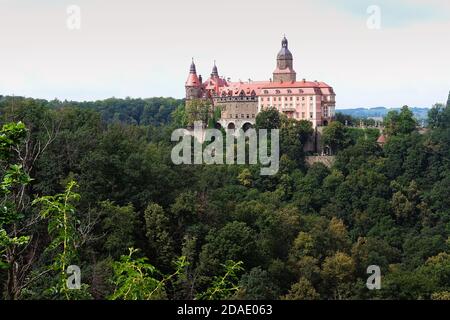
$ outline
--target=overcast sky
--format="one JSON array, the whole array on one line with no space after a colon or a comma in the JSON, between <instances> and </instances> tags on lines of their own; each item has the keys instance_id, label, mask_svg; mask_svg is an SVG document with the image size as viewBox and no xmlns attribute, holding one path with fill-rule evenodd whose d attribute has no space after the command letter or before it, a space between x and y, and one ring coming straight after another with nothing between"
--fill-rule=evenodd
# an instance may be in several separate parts
<instances>
[{"instance_id":1,"label":"overcast sky","mask_svg":"<svg viewBox=\"0 0 450 320\"><path fill-rule=\"evenodd\" d=\"M337 96L337 107L396 107L404 105L427 107L446 100L450 87L450 0L317 0L313 1L293 0L230 0L224 1L190 0L119 0L0 0L0 95L22 95L49 99L92 100L110 97L139 97L170 96L180 98L184 96L184 83L187 77L191 58L195 57L198 73L208 77L215 59L220 74L235 80L269 80L275 67L275 60L283 34L287 35L298 79L319 80L334 86ZM67 22L73 15L66 13L69 5L77 5L81 11L81 29L69 29ZM369 5L377 5L380 10L380 29L373 28L377 22L375 10L368 13ZM74 19L68 24L73 27Z\"/></svg>"}]
</instances>

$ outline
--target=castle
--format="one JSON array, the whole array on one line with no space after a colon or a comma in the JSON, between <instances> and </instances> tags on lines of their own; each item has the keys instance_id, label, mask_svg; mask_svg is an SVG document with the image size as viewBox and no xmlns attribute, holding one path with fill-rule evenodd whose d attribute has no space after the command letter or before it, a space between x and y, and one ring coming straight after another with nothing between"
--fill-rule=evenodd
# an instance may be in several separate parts
<instances>
[{"instance_id":1,"label":"castle","mask_svg":"<svg viewBox=\"0 0 450 320\"><path fill-rule=\"evenodd\" d=\"M253 125L258 112L271 107L275 108L289 118L312 121L313 128L327 125L335 116L335 94L332 87L323 82L302 80L297 82L296 72L293 67L293 56L288 47L288 41L285 36L282 40L282 46L277 56L276 68L271 79L267 81L232 82L220 76L215 62L210 77L204 82L202 77L197 75L195 63L192 61L188 78L185 84L186 94L186 100L199 99L209 99L215 107L221 107L221 118L218 123L222 128L235 129L243 128L245 130Z\"/></svg>"}]
</instances>

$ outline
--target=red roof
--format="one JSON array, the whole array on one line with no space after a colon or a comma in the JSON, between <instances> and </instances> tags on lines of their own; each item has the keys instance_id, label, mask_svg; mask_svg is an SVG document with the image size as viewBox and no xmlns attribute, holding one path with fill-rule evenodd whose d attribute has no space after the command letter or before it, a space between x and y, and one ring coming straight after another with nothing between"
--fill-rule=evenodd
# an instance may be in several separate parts
<instances>
[{"instance_id":1,"label":"red roof","mask_svg":"<svg viewBox=\"0 0 450 320\"><path fill-rule=\"evenodd\" d=\"M256 81L250 82L238 82L222 83L218 87L218 95L237 96L244 90L245 95L250 95L254 90L256 95L260 95L265 93L262 90L268 90L269 92L264 94L287 94L297 93L299 92L288 92L292 89L301 89L301 93L308 94L334 94L332 87L323 82L302 81L294 82L286 82ZM211 87L207 81L204 88L211 89L214 87L214 83ZM274 92L274 90L279 90L281 92Z\"/></svg>"},{"instance_id":2,"label":"red roof","mask_svg":"<svg viewBox=\"0 0 450 320\"><path fill-rule=\"evenodd\" d=\"M377 143L383 144L386 143L386 138L383 133L377 140Z\"/></svg>"},{"instance_id":3,"label":"red roof","mask_svg":"<svg viewBox=\"0 0 450 320\"><path fill-rule=\"evenodd\" d=\"M198 76L194 73L190 73L187 80L185 85L188 86L200 86L200 82Z\"/></svg>"},{"instance_id":4,"label":"red roof","mask_svg":"<svg viewBox=\"0 0 450 320\"><path fill-rule=\"evenodd\" d=\"M330 86L323 82L309 81L298 81L296 82L267 82L261 87L264 88L314 88L331 88Z\"/></svg>"}]
</instances>

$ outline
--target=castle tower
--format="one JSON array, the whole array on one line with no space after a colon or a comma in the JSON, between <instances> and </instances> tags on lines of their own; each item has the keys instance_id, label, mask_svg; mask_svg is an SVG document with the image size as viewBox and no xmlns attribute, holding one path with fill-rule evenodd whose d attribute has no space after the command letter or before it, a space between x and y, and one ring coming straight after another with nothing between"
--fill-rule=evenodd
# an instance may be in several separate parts
<instances>
[{"instance_id":1,"label":"castle tower","mask_svg":"<svg viewBox=\"0 0 450 320\"><path fill-rule=\"evenodd\" d=\"M277 66L273 74L273 82L296 82L296 73L293 68L293 57L292 53L288 50L288 41L285 36L282 41L282 47L280 51L277 56Z\"/></svg>"},{"instance_id":2,"label":"castle tower","mask_svg":"<svg viewBox=\"0 0 450 320\"><path fill-rule=\"evenodd\" d=\"M219 77L218 70L217 65L216 67L216 63L214 60L214 64L211 75L211 78L217 78Z\"/></svg>"},{"instance_id":3,"label":"castle tower","mask_svg":"<svg viewBox=\"0 0 450 320\"><path fill-rule=\"evenodd\" d=\"M199 78L197 75L196 71L196 67L194 62L192 59L192 63L190 67L190 72L187 80L185 84L186 94L186 99L188 100L195 99L201 97L201 83Z\"/></svg>"}]
</instances>

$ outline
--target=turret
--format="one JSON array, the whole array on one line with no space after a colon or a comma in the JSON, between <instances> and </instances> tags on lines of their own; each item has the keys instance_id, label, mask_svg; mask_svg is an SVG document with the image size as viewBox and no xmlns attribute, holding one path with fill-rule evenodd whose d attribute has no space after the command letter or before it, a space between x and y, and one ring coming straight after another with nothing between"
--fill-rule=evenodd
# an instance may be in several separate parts
<instances>
[{"instance_id":1,"label":"turret","mask_svg":"<svg viewBox=\"0 0 450 320\"><path fill-rule=\"evenodd\" d=\"M198 98L201 96L201 82L196 72L196 67L194 62L193 59L190 68L190 72L187 80L185 84L186 94L186 99L189 100L193 99Z\"/></svg>"}]
</instances>

